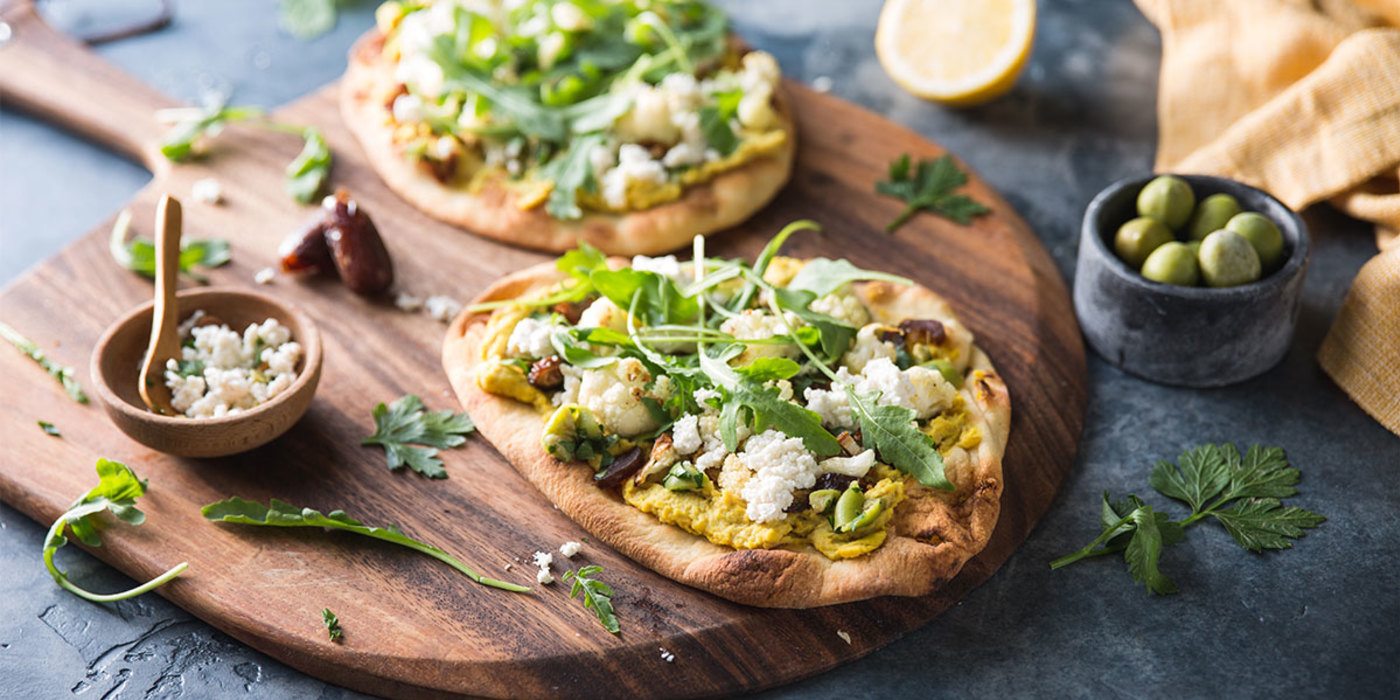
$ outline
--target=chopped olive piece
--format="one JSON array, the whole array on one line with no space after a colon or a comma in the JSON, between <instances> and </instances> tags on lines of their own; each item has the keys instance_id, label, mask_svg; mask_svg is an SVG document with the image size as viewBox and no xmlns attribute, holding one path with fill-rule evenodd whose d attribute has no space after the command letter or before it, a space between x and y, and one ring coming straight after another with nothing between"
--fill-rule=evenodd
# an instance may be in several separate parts
<instances>
[{"instance_id":1,"label":"chopped olive piece","mask_svg":"<svg viewBox=\"0 0 1400 700\"><path fill-rule=\"evenodd\" d=\"M529 383L541 389L551 389L563 385L563 375L560 367L563 361L557 356L553 355L539 360L531 365L528 376Z\"/></svg>"},{"instance_id":2,"label":"chopped olive piece","mask_svg":"<svg viewBox=\"0 0 1400 700\"><path fill-rule=\"evenodd\" d=\"M813 510L819 513L825 514L837 500L840 496L841 492L835 489L819 489L810 493L808 497L808 503Z\"/></svg>"},{"instance_id":3,"label":"chopped olive piece","mask_svg":"<svg viewBox=\"0 0 1400 700\"><path fill-rule=\"evenodd\" d=\"M815 489L820 490L831 490L842 491L857 480L852 476L828 472L820 475L816 480Z\"/></svg>"},{"instance_id":4,"label":"chopped olive piece","mask_svg":"<svg viewBox=\"0 0 1400 700\"><path fill-rule=\"evenodd\" d=\"M702 489L706 478L703 472L699 471L689 462L682 462L673 466L662 482L663 487L671 491L689 491Z\"/></svg>"},{"instance_id":5,"label":"chopped olive piece","mask_svg":"<svg viewBox=\"0 0 1400 700\"><path fill-rule=\"evenodd\" d=\"M928 319L910 319L902 322L899 327L903 334L905 345L911 352L914 345L941 345L947 340L946 331L942 323L936 320Z\"/></svg>"},{"instance_id":6,"label":"chopped olive piece","mask_svg":"<svg viewBox=\"0 0 1400 700\"><path fill-rule=\"evenodd\" d=\"M639 448L633 448L618 455L605 470L595 475L595 482L601 489L613 489L618 487L630 476L642 467L646 461Z\"/></svg>"}]
</instances>

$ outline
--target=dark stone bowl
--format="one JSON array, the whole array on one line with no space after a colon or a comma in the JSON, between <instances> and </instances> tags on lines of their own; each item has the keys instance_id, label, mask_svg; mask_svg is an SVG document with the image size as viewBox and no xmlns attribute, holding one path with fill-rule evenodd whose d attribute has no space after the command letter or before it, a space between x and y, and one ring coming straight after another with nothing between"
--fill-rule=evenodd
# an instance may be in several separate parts
<instances>
[{"instance_id":1,"label":"dark stone bowl","mask_svg":"<svg viewBox=\"0 0 1400 700\"><path fill-rule=\"evenodd\" d=\"M1235 197L1245 211L1259 212L1275 222L1284 236L1287 256L1283 266L1254 283L1228 288L1184 287L1159 283L1146 279L1119 259L1112 250L1112 239L1119 225L1136 216L1136 196L1154 174L1115 182L1095 197L1084 213L1073 294L1074 306L1087 342L1103 359L1127 372L1158 383L1194 387L1216 387L1240 382L1265 372L1279 362L1288 350L1298 317L1309 250L1309 236L1305 225L1298 215L1268 193L1238 182L1210 176L1178 175L1190 184L1198 202L1211 194L1226 193Z\"/></svg>"}]
</instances>

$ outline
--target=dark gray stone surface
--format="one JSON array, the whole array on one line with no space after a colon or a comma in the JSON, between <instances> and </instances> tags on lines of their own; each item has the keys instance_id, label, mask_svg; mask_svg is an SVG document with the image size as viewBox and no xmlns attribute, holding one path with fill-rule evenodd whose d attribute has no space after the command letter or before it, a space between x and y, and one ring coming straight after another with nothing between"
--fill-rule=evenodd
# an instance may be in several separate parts
<instances>
[{"instance_id":1,"label":"dark gray stone surface","mask_svg":"<svg viewBox=\"0 0 1400 700\"><path fill-rule=\"evenodd\" d=\"M1089 413L1075 470L1042 525L994 577L934 623L871 656L807 681L768 693L772 697L959 696L1115 697L1276 696L1394 697L1400 690L1400 476L1400 439L1375 424L1319 371L1313 356L1356 271L1375 250L1365 227L1327 210L1308 215L1315 245L1297 334L1282 364L1260 377L1228 389L1190 390L1151 385L1090 358ZM837 0L732 1L737 27L752 43L776 53L787 73L803 80L829 75L839 96L862 103L949 146L1000 189L1042 238L1068 280L1074 265L1079 217L1092 195L1109 182L1150 169L1155 137L1154 101L1159 44L1156 32L1126 0L1044 0L1034 58L1017 88L1004 99L967 111L947 111L904 94L882 73L870 50L878 3ZM153 595L107 607L89 604L54 587L38 559L44 528L0 505L0 697L360 697L298 673L228 638ZM1305 474L1296 503L1330 518L1291 551L1260 556L1244 552L1213 524L1192 529L1186 542L1166 552L1162 565L1183 589L1180 595L1155 599L1131 583L1121 562L1101 558L1051 573L1046 562L1085 544L1096 535L1098 494L1136 492L1155 505L1166 505L1145 483L1150 464L1203 441L1281 444ZM204 85L228 85L239 102L282 104L338 76L348 42L371 22L369 2L353 3L333 35L304 44L277 31L271 2L210 3L185 0L174 25L162 33L101 48L107 58L171 95L192 100ZM117 208L149 178L142 170L21 116L0 109L0 280L9 281ZM100 590L126 586L125 577L79 552L62 556L72 575ZM98 3L68 1L73 10Z\"/></svg>"}]
</instances>

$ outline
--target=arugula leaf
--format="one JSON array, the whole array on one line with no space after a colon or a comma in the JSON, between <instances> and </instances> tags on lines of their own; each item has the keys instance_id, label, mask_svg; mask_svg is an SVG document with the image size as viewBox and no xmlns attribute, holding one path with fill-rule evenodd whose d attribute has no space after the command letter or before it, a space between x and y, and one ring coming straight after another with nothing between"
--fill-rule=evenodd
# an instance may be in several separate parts
<instances>
[{"instance_id":1,"label":"arugula leaf","mask_svg":"<svg viewBox=\"0 0 1400 700\"><path fill-rule=\"evenodd\" d=\"M693 318L699 313L699 304L695 298L685 296L671 278L653 272L624 268L619 270L597 269L589 277L596 291L623 309L636 308L639 321L649 326L683 322Z\"/></svg>"},{"instance_id":2,"label":"arugula leaf","mask_svg":"<svg viewBox=\"0 0 1400 700\"><path fill-rule=\"evenodd\" d=\"M82 542L91 547L101 546L100 526L95 517L103 511L109 511L119 519L133 526L142 525L146 515L135 506L135 502L146 490L147 482L142 480L126 465L100 457L95 464L100 483L77 501L53 523L46 536L43 553L44 563L54 581L61 587L83 598L96 602L112 602L141 595L175 578L188 567L184 561L148 582L123 592L112 594L94 594L70 582L65 574L57 568L54 560L55 552L69 542L63 533L66 526Z\"/></svg>"},{"instance_id":3,"label":"arugula leaf","mask_svg":"<svg viewBox=\"0 0 1400 700\"><path fill-rule=\"evenodd\" d=\"M586 342L592 331L601 329L584 328L586 329L569 328L556 331L551 338L551 343L554 349L564 361L575 367L583 369L595 369L611 365L617 362L617 357L600 355L585 347L581 343Z\"/></svg>"},{"instance_id":4,"label":"arugula leaf","mask_svg":"<svg viewBox=\"0 0 1400 700\"><path fill-rule=\"evenodd\" d=\"M592 565L583 567L576 571L566 571L562 580L567 583L572 580L572 586L569 597L574 598L582 594L582 599L585 609L593 611L599 621L610 633L620 634L620 625L615 614L611 599L614 593L610 586L594 577L602 571L602 566Z\"/></svg>"},{"instance_id":5,"label":"arugula leaf","mask_svg":"<svg viewBox=\"0 0 1400 700\"><path fill-rule=\"evenodd\" d=\"M528 588L485 577L441 549L409 537L394 527L384 528L367 526L338 509L325 514L310 508L302 508L273 498L269 506L237 497L231 498L204 506L201 511L206 520L260 526L329 528L342 530L403 546L442 561L477 583L504 590L518 592L528 591Z\"/></svg>"},{"instance_id":6,"label":"arugula leaf","mask_svg":"<svg viewBox=\"0 0 1400 700\"><path fill-rule=\"evenodd\" d=\"M701 131L707 144L723 156L731 155L739 144L739 139L735 134L728 121L717 107L702 107L698 112Z\"/></svg>"},{"instance_id":7,"label":"arugula leaf","mask_svg":"<svg viewBox=\"0 0 1400 700\"><path fill-rule=\"evenodd\" d=\"M38 420L37 423L40 428L47 434L54 437L61 437L61 433L57 427L52 423L42 420Z\"/></svg>"},{"instance_id":8,"label":"arugula leaf","mask_svg":"<svg viewBox=\"0 0 1400 700\"><path fill-rule=\"evenodd\" d=\"M174 123L162 139L160 146L161 153L168 159L175 162L187 161L196 154L196 145L202 138L216 136L227 124L261 118L264 114L263 109L252 106L221 106L206 108L177 108L157 111L156 116L158 121Z\"/></svg>"},{"instance_id":9,"label":"arugula leaf","mask_svg":"<svg viewBox=\"0 0 1400 700\"><path fill-rule=\"evenodd\" d=\"M444 410L428 412L418 395L408 394L387 406L381 402L372 411L377 431L362 440L361 445L379 445L385 449L388 469L395 470L406 464L413 470L430 478L448 478L442 460L437 458L438 450L459 446L465 442L465 436L475 431L475 425L467 414Z\"/></svg>"},{"instance_id":10,"label":"arugula leaf","mask_svg":"<svg viewBox=\"0 0 1400 700\"><path fill-rule=\"evenodd\" d=\"M329 32L336 25L337 19L336 0L279 0L279 26L299 39L306 40L316 38Z\"/></svg>"},{"instance_id":11,"label":"arugula leaf","mask_svg":"<svg viewBox=\"0 0 1400 700\"><path fill-rule=\"evenodd\" d=\"M789 379L797 374L800 370L800 365L791 359L780 357L760 357L745 366L734 368L735 372L741 376L756 382L763 382Z\"/></svg>"},{"instance_id":12,"label":"arugula leaf","mask_svg":"<svg viewBox=\"0 0 1400 700\"><path fill-rule=\"evenodd\" d=\"M737 425L741 408L752 416L752 426L756 434L772 427L789 436L802 439L805 447L820 457L832 456L841 453L841 448L835 437L822 426L820 416L807 408L781 399L778 389L739 374L722 360L702 352L698 354L701 368L717 386L724 390L729 396L721 411L721 434L730 450L737 446Z\"/></svg>"},{"instance_id":13,"label":"arugula leaf","mask_svg":"<svg viewBox=\"0 0 1400 700\"><path fill-rule=\"evenodd\" d=\"M860 269L844 259L816 258L808 261L787 285L787 289L811 291L816 297L824 296L839 289L849 282L861 280L882 280L908 286L913 284L912 280L897 275Z\"/></svg>"},{"instance_id":14,"label":"arugula leaf","mask_svg":"<svg viewBox=\"0 0 1400 700\"><path fill-rule=\"evenodd\" d=\"M1145 583L1150 592L1160 595L1176 593L1178 589L1172 581L1160 572L1158 564L1164 542L1155 513L1148 505L1134 510L1130 517L1135 530L1124 551L1124 557L1128 564L1130 574L1137 583Z\"/></svg>"},{"instance_id":15,"label":"arugula leaf","mask_svg":"<svg viewBox=\"0 0 1400 700\"><path fill-rule=\"evenodd\" d=\"M123 210L115 221L109 240L109 252L120 266L143 276L153 278L157 268L155 244L152 240L137 236L128 239L131 217L130 210ZM226 265L231 259L230 243L222 239L183 239L181 243L181 250L178 263L180 272L200 283L207 283L208 279L193 270L197 267L211 269Z\"/></svg>"},{"instance_id":16,"label":"arugula leaf","mask_svg":"<svg viewBox=\"0 0 1400 700\"><path fill-rule=\"evenodd\" d=\"M604 137L600 134L589 134L576 139L565 153L553 159L540 169L540 175L552 182L553 186L545 203L546 211L558 219L577 219L583 215L577 203L578 191L592 192L596 190L596 183L589 155L593 148L601 143Z\"/></svg>"},{"instance_id":17,"label":"arugula leaf","mask_svg":"<svg viewBox=\"0 0 1400 700\"><path fill-rule=\"evenodd\" d=\"M59 364L50 359L36 344L5 323L0 322L0 335L22 353L38 364L60 383L69 397L81 404L87 404L89 400L75 376L73 368Z\"/></svg>"},{"instance_id":18,"label":"arugula leaf","mask_svg":"<svg viewBox=\"0 0 1400 700\"><path fill-rule=\"evenodd\" d=\"M338 643L342 643L343 631L341 627L337 616L328 608L323 608L321 613L322 617L322 621L327 631L329 640Z\"/></svg>"},{"instance_id":19,"label":"arugula leaf","mask_svg":"<svg viewBox=\"0 0 1400 700\"><path fill-rule=\"evenodd\" d=\"M988 208L966 196L952 192L967 182L967 176L948 154L932 160L921 159L911 173L911 163L909 154L904 154L889 166L889 181L876 183L875 188L877 193L901 199L907 203L906 207L886 228L886 232L893 232L921 209L965 225L973 218L990 212Z\"/></svg>"},{"instance_id":20,"label":"arugula leaf","mask_svg":"<svg viewBox=\"0 0 1400 700\"><path fill-rule=\"evenodd\" d=\"M769 289L780 309L791 312L818 333L818 341L827 362L836 363L849 348L857 332L855 328L824 314L814 311L809 308L816 295L809 291L774 287Z\"/></svg>"},{"instance_id":21,"label":"arugula leaf","mask_svg":"<svg viewBox=\"0 0 1400 700\"><path fill-rule=\"evenodd\" d=\"M297 157L286 169L285 191L299 202L304 204L311 203L322 189L329 175L332 162L331 152L321 131L315 127L306 127L302 132L304 140L304 148Z\"/></svg>"},{"instance_id":22,"label":"arugula leaf","mask_svg":"<svg viewBox=\"0 0 1400 700\"><path fill-rule=\"evenodd\" d=\"M596 248L590 245L585 241L579 239L578 248L569 251L560 256L556 262L557 269L582 283L590 281L591 273L596 270L607 269L607 256Z\"/></svg>"},{"instance_id":23,"label":"arugula leaf","mask_svg":"<svg viewBox=\"0 0 1400 700\"><path fill-rule=\"evenodd\" d=\"M1251 498L1236 502L1231 508L1212 513L1242 548L1258 553L1266 549L1285 549L1293 547L1288 538L1302 538L1305 534L1304 529L1316 527L1325 521L1325 517L1295 506L1283 507L1277 498Z\"/></svg>"},{"instance_id":24,"label":"arugula leaf","mask_svg":"<svg viewBox=\"0 0 1400 700\"><path fill-rule=\"evenodd\" d=\"M511 123L522 135L556 143L566 142L570 134L568 121L562 112L546 107L535 101L538 92L518 86L503 85L484 72L479 72L457 61L453 38L439 36L425 55L442 69L447 88L481 95L490 100L494 114Z\"/></svg>"},{"instance_id":25,"label":"arugula leaf","mask_svg":"<svg viewBox=\"0 0 1400 700\"><path fill-rule=\"evenodd\" d=\"M884 462L907 474L912 475L922 485L944 491L953 491L957 489L945 476L943 458L932 439L915 426L916 412L901 406L877 404L878 393L860 395L851 385L845 383L844 388L852 411L860 422L863 440L867 448L874 447Z\"/></svg>"}]
</instances>

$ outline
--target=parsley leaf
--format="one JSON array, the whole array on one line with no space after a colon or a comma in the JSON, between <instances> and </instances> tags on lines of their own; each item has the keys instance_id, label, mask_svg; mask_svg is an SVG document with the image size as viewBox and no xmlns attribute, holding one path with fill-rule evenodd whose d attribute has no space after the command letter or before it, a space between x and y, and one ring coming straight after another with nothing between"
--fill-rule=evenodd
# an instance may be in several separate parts
<instances>
[{"instance_id":1,"label":"parsley leaf","mask_svg":"<svg viewBox=\"0 0 1400 700\"><path fill-rule=\"evenodd\" d=\"M499 589L517 592L528 591L528 588L484 577L445 551L407 536L394 527L384 528L367 526L338 509L325 514L310 508L302 508L273 498L268 506L236 497L231 498L204 506L201 511L206 520L260 526L329 528L342 530L403 546L428 555L449 565L477 583Z\"/></svg>"},{"instance_id":2,"label":"parsley leaf","mask_svg":"<svg viewBox=\"0 0 1400 700\"><path fill-rule=\"evenodd\" d=\"M109 252L121 267L153 279L156 271L156 249L153 241L139 236L128 238L131 217L130 210L122 210L114 224L109 240ZM193 270L197 267L210 269L226 265L231 259L230 243L222 239L183 239L181 243L181 250L178 263L180 272L200 283L207 283L208 279Z\"/></svg>"},{"instance_id":3,"label":"parsley leaf","mask_svg":"<svg viewBox=\"0 0 1400 700\"><path fill-rule=\"evenodd\" d=\"M323 624L327 631L329 640L338 643L342 643L343 631L341 627L337 616L328 608L324 608L321 612Z\"/></svg>"},{"instance_id":4,"label":"parsley leaf","mask_svg":"<svg viewBox=\"0 0 1400 700\"><path fill-rule=\"evenodd\" d=\"M582 599L585 609L593 611L599 621L610 633L620 634L620 627L610 598L615 594L609 585L593 577L603 571L601 566L592 565L583 567L576 571L566 571L562 580L567 583L573 580L569 598L575 598L582 594Z\"/></svg>"},{"instance_id":5,"label":"parsley leaf","mask_svg":"<svg viewBox=\"0 0 1400 700\"><path fill-rule=\"evenodd\" d=\"M967 182L967 176L948 154L932 160L921 159L911 172L911 160L907 153L889 165L889 181L876 183L875 188L877 193L901 199L907 203L906 207L886 228L886 232L893 232L921 209L964 225L968 224L972 218L990 212L988 208L966 196L952 192Z\"/></svg>"},{"instance_id":6,"label":"parsley leaf","mask_svg":"<svg viewBox=\"0 0 1400 700\"><path fill-rule=\"evenodd\" d=\"M307 127L303 130L304 148L297 157L286 169L285 191L299 202L304 204L311 203L322 189L329 176L331 165L331 153L321 131L315 127Z\"/></svg>"},{"instance_id":7,"label":"parsley leaf","mask_svg":"<svg viewBox=\"0 0 1400 700\"><path fill-rule=\"evenodd\" d=\"M57 568L54 560L55 552L69 542L63 533L66 527L82 542L91 547L101 546L101 527L95 517L103 511L108 511L127 524L137 526L144 522L146 515L135 506L136 499L145 493L147 482L140 480L132 470L124 464L100 458L95 465L100 483L77 501L54 522L47 534L43 552L44 563L55 582L61 587L83 598L96 602L110 602L131 598L149 591L177 577L188 565L183 562L148 582L123 592L112 594L96 594L85 590L70 582L65 574Z\"/></svg>"},{"instance_id":8,"label":"parsley leaf","mask_svg":"<svg viewBox=\"0 0 1400 700\"><path fill-rule=\"evenodd\" d=\"M75 376L73 368L59 364L50 359L36 344L5 323L0 322L0 335L22 353L37 363L60 383L69 397L81 404L87 404L89 400Z\"/></svg>"},{"instance_id":9,"label":"parsley leaf","mask_svg":"<svg viewBox=\"0 0 1400 700\"><path fill-rule=\"evenodd\" d=\"M878 394L858 394L850 384L845 384L844 388L852 411L859 420L866 447L876 449L882 460L904 473L912 475L924 486L945 491L953 491L957 489L945 476L943 458L932 438L918 429L915 424L916 412L901 406L877 404Z\"/></svg>"},{"instance_id":10,"label":"parsley leaf","mask_svg":"<svg viewBox=\"0 0 1400 700\"><path fill-rule=\"evenodd\" d=\"M1082 550L1050 562L1053 570L1087 557L1123 551L1133 578L1157 594L1175 593L1177 587L1157 569L1161 549L1184 539L1184 529L1205 518L1213 516L1242 548L1258 553L1266 549L1291 549L1291 540L1305 536L1305 530L1324 523L1325 517L1298 507L1282 505L1280 498L1296 495L1300 472L1289 466L1282 448L1254 445L1242 456L1234 444L1206 444L1182 453L1175 464L1160 460L1151 471L1149 483L1162 494L1191 506L1191 516L1174 523L1166 514L1155 512L1135 496L1111 505L1105 492L1101 508L1101 535Z\"/></svg>"},{"instance_id":11,"label":"parsley leaf","mask_svg":"<svg viewBox=\"0 0 1400 700\"><path fill-rule=\"evenodd\" d=\"M385 449L388 469L395 470L406 464L413 470L430 478L448 478L443 463L437 456L438 450L459 446L465 442L465 436L475 431L475 425L467 414L444 410L428 412L418 395L408 394L387 406L381 402L371 411L376 424L376 432L362 440L361 445L379 445Z\"/></svg>"},{"instance_id":12,"label":"parsley leaf","mask_svg":"<svg viewBox=\"0 0 1400 700\"><path fill-rule=\"evenodd\" d=\"M54 437L61 437L61 433L57 427L52 423L42 420L38 420L37 423L40 428L47 434Z\"/></svg>"},{"instance_id":13,"label":"parsley leaf","mask_svg":"<svg viewBox=\"0 0 1400 700\"><path fill-rule=\"evenodd\" d=\"M171 128L161 140L160 152L168 159L175 162L183 162L196 156L198 143L205 138L216 136L227 124L261 118L265 114L261 108L250 106L221 106L209 108L177 108L157 111L156 117L158 121L174 123Z\"/></svg>"}]
</instances>

